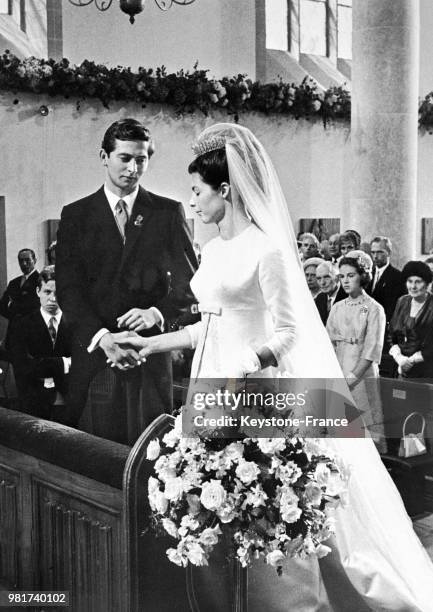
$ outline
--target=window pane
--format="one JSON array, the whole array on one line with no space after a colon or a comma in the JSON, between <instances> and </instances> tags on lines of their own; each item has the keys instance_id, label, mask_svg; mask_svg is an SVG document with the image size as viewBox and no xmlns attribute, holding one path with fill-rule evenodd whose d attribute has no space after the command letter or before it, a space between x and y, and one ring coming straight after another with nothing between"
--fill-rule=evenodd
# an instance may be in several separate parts
<instances>
[{"instance_id":1,"label":"window pane","mask_svg":"<svg viewBox=\"0 0 433 612\"><path fill-rule=\"evenodd\" d=\"M349 7L352 7L352 0L338 0L338 4L341 5Z\"/></svg>"},{"instance_id":2,"label":"window pane","mask_svg":"<svg viewBox=\"0 0 433 612\"><path fill-rule=\"evenodd\" d=\"M338 57L345 59L352 59L352 8L339 5L338 8Z\"/></svg>"},{"instance_id":3,"label":"window pane","mask_svg":"<svg viewBox=\"0 0 433 612\"><path fill-rule=\"evenodd\" d=\"M9 14L9 0L0 0L0 14Z\"/></svg>"},{"instance_id":4,"label":"window pane","mask_svg":"<svg viewBox=\"0 0 433 612\"><path fill-rule=\"evenodd\" d=\"M288 35L287 20L288 0L266 0L266 47L270 49L288 50Z\"/></svg>"},{"instance_id":5,"label":"window pane","mask_svg":"<svg viewBox=\"0 0 433 612\"><path fill-rule=\"evenodd\" d=\"M326 56L327 47L326 42L326 3L321 1L311 0L301 0L300 13L300 26L301 36L300 47L301 53L308 53L317 55Z\"/></svg>"}]
</instances>

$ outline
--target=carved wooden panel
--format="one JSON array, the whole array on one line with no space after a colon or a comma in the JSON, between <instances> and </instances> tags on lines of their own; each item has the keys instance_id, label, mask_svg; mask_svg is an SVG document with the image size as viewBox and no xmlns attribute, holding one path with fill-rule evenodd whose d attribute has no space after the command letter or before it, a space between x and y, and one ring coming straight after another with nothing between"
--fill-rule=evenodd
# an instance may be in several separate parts
<instances>
[{"instance_id":1,"label":"carved wooden panel","mask_svg":"<svg viewBox=\"0 0 433 612\"><path fill-rule=\"evenodd\" d=\"M19 473L0 465L0 581L12 585L18 585L19 579L18 564L18 554L19 514L18 489L20 480Z\"/></svg>"},{"instance_id":2,"label":"carved wooden panel","mask_svg":"<svg viewBox=\"0 0 433 612\"><path fill-rule=\"evenodd\" d=\"M39 588L45 590L69 590L73 612L117 612L124 608L119 596L122 590L122 558L120 528L121 517L119 512L86 502L51 487L37 483L35 493L35 521L38 526L36 547L37 563L39 570Z\"/></svg>"}]
</instances>

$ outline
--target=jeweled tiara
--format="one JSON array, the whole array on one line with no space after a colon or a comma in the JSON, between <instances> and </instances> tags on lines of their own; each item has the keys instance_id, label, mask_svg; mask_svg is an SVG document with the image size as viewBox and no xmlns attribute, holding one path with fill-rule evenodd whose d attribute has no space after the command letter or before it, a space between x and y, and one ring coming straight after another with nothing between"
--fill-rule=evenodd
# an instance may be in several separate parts
<instances>
[{"instance_id":1,"label":"jeweled tiara","mask_svg":"<svg viewBox=\"0 0 433 612\"><path fill-rule=\"evenodd\" d=\"M196 157L198 157L204 154L216 150L225 148L226 140L224 136L212 136L214 137L205 138L196 142L192 145L192 149Z\"/></svg>"}]
</instances>

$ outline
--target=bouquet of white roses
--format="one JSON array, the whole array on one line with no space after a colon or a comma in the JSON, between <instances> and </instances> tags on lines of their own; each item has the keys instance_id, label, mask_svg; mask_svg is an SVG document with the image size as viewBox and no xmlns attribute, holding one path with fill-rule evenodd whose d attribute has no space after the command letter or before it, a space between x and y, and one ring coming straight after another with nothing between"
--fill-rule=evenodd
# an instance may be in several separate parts
<instances>
[{"instance_id":1,"label":"bouquet of white roses","mask_svg":"<svg viewBox=\"0 0 433 612\"><path fill-rule=\"evenodd\" d=\"M161 446L156 438L148 444L147 458L155 462L154 469L156 477L150 476L148 484L148 496L155 526L160 526L178 542L176 548L169 548L166 553L171 562L184 567L191 563L195 565L207 565L209 557L221 534L223 525L229 525L235 556L244 568L261 556L281 573L284 559L289 556L326 555L331 549L322 543L333 533L334 520L327 511L341 502L346 489L348 471L336 457L324 452L320 442L296 437L289 438L259 439L247 438L237 441L218 439L184 438L181 431L181 416L178 416L173 429L163 437Z\"/></svg>"}]
</instances>

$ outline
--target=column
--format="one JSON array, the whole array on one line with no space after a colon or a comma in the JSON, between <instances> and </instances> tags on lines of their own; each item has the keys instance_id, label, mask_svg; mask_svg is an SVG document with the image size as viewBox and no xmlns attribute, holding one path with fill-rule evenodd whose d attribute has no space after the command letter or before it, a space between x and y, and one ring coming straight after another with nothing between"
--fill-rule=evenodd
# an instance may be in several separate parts
<instances>
[{"instance_id":1,"label":"column","mask_svg":"<svg viewBox=\"0 0 433 612\"><path fill-rule=\"evenodd\" d=\"M386 235L393 241L394 249L393 261L399 265L416 256L416 207L418 87L419 71L419 0L353 0L353 85L351 141L352 151L352 178L350 211L346 226L359 230L364 241L370 239L376 234Z\"/></svg>"}]
</instances>

